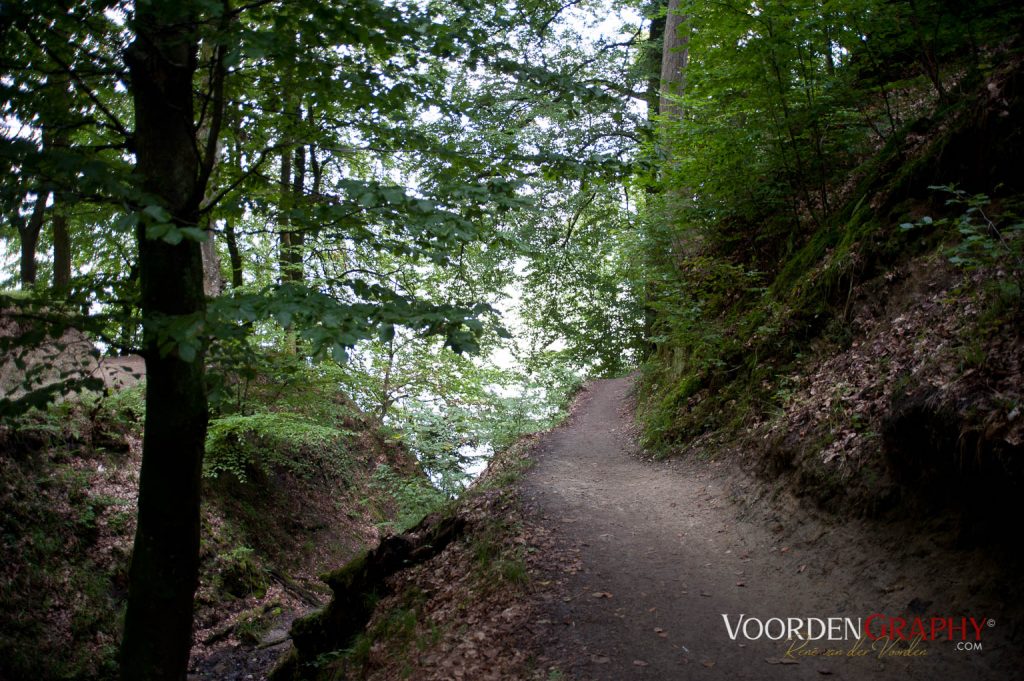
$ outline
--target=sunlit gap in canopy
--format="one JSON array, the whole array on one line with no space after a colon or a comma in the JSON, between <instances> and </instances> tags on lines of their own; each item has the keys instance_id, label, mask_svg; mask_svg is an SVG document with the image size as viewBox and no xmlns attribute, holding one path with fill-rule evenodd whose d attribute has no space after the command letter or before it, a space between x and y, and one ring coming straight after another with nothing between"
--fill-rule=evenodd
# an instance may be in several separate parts
<instances>
[{"instance_id":1,"label":"sunlit gap in canopy","mask_svg":"<svg viewBox=\"0 0 1024 681\"><path fill-rule=\"evenodd\" d=\"M531 264L525 256L515 256L506 265L512 272L511 281L487 302L498 312L502 324L512 337L491 345L470 360L476 367L520 375L519 381L489 383L484 388L497 399L518 400L528 412L524 417L542 419L550 414L536 412L553 408L547 401L547 387L529 383L529 370L522 362L532 349L526 347L528 331L523 312L533 302L524 298L523 281ZM545 30L547 39L533 52L538 59L555 58L560 50L571 47L585 60L611 44L625 43L647 31L646 23L635 7L628 7L609 2L570 4L562 7ZM465 432L463 443L454 445L462 470L467 475L463 484L468 484L484 470L494 451L492 443L477 440L474 433ZM423 179L414 162L400 168L377 166L375 170L379 178L404 187L409 194L420 195ZM401 396L394 405L399 411L415 402L437 417L446 418L444 396L425 389L418 394ZM447 123L466 130L473 125L469 117L454 111L442 111L438 106L429 106L417 114L420 121L431 124ZM371 343L365 343L354 349L351 362L366 369L375 361ZM569 216L565 210L555 210L548 217L548 230L559 231ZM561 123L546 116L538 116L529 123L546 132L550 132ZM556 336L545 340L542 350L557 352L566 348L566 338ZM627 106L630 112L640 117L646 117L646 101L633 97ZM468 76L467 87L487 88L483 69ZM536 154L551 150L528 144L519 148L521 154ZM536 199L533 188L528 183L517 191L526 198ZM606 151L599 140L588 152L599 153ZM621 202L625 212L632 210L624 191ZM364 408L373 409L372 399L362 396ZM427 468L433 482L440 487L442 480ZM406 443L419 456L414 437ZM576 373L587 373L587 367L581 367ZM515 5L508 4L509 11L515 12ZM385 422L396 420L389 414ZM444 362L438 357L438 368ZM401 331L397 338L406 338Z\"/></svg>"}]
</instances>

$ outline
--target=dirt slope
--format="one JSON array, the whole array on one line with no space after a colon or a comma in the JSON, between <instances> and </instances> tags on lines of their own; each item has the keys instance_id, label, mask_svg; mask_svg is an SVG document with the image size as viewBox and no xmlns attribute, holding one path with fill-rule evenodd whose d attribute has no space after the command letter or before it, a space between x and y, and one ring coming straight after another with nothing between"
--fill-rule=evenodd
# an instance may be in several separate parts
<instances>
[{"instance_id":1,"label":"dirt slope","mask_svg":"<svg viewBox=\"0 0 1024 681\"><path fill-rule=\"evenodd\" d=\"M755 500L758 484L727 464L697 461L645 462L634 441L629 378L595 382L583 395L568 423L542 437L534 453L537 463L525 478L524 502L534 520L553 529L562 547L580 558L550 568L555 587L542 595L543 655L571 677L585 679L811 679L1019 679L1024 662L1017 589L991 555L955 549L941 526L894 522L869 525L818 518L786 496L744 505L731 500ZM982 652L959 651L948 640L916 644L917 656L883 655L866 640L859 655L847 653L857 645L853 639L818 643L819 655L787 657L787 641L730 639L722 616L727 613L734 624L742 613L763 621L773 617L866 618L874 613L902 617L974 617L983 624ZM839 657L825 657L825 648L842 651Z\"/></svg>"}]
</instances>

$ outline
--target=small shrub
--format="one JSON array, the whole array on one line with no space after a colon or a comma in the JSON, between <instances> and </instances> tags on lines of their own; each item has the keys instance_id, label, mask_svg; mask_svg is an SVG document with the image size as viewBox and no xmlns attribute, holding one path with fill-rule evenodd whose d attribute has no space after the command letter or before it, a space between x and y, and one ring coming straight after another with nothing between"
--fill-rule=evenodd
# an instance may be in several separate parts
<instances>
[{"instance_id":1,"label":"small shrub","mask_svg":"<svg viewBox=\"0 0 1024 681\"><path fill-rule=\"evenodd\" d=\"M268 584L266 572L258 563L253 549L245 546L240 546L227 553L219 555L217 559L218 564L216 583L218 589L234 597L243 598L251 595L260 598L265 595Z\"/></svg>"},{"instance_id":2,"label":"small shrub","mask_svg":"<svg viewBox=\"0 0 1024 681\"><path fill-rule=\"evenodd\" d=\"M960 239L948 250L949 261L956 266L969 270L984 268L993 270L997 275L989 287L997 300L1008 301L1016 314L1020 315L1024 306L1024 221L1013 213L989 214L992 201L987 194L970 194L951 185L928 187L948 196L945 204L963 210L957 217L934 219L928 215L912 223L908 222L900 225L903 230L933 227L949 227L957 229Z\"/></svg>"},{"instance_id":3,"label":"small shrub","mask_svg":"<svg viewBox=\"0 0 1024 681\"><path fill-rule=\"evenodd\" d=\"M264 636L269 631L274 619L282 615L282 609L278 602L272 602L243 612L238 616L234 628L234 633L243 644L254 646L260 643Z\"/></svg>"},{"instance_id":4,"label":"small shrub","mask_svg":"<svg viewBox=\"0 0 1024 681\"><path fill-rule=\"evenodd\" d=\"M397 532L401 532L414 526L428 514L436 510L448 501L445 495L431 484L425 477L415 476L404 477L396 474L392 468L386 464L380 464L374 472L371 485L375 488L385 492L393 498L399 508L395 520L383 524L392 528Z\"/></svg>"}]
</instances>

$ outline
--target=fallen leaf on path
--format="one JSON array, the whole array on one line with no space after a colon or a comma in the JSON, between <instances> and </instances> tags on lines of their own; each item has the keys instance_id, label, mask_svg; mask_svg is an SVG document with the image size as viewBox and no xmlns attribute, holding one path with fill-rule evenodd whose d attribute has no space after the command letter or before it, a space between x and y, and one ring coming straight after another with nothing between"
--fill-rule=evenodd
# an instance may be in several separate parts
<instances>
[{"instance_id":1,"label":"fallen leaf on path","mask_svg":"<svg viewBox=\"0 0 1024 681\"><path fill-rule=\"evenodd\" d=\"M712 668L715 666L715 662L711 660L706 660L701 664L707 668Z\"/></svg>"},{"instance_id":2,"label":"fallen leaf on path","mask_svg":"<svg viewBox=\"0 0 1024 681\"><path fill-rule=\"evenodd\" d=\"M800 573L803 573L806 569L806 564L802 564L804 565L800 565L797 571L798 575Z\"/></svg>"},{"instance_id":3,"label":"fallen leaf on path","mask_svg":"<svg viewBox=\"0 0 1024 681\"><path fill-rule=\"evenodd\" d=\"M660 628L661 627L656 627L655 626L654 631L658 636L663 638L667 638L667 634L664 629Z\"/></svg>"},{"instance_id":4,"label":"fallen leaf on path","mask_svg":"<svg viewBox=\"0 0 1024 681\"><path fill-rule=\"evenodd\" d=\"M634 666L643 667L650 666L648 665L650 664L645 661L637 659L637 660L632 661Z\"/></svg>"},{"instance_id":5,"label":"fallen leaf on path","mask_svg":"<svg viewBox=\"0 0 1024 681\"><path fill-rule=\"evenodd\" d=\"M746 586L745 582L741 581L736 582L736 584L737 587L744 587Z\"/></svg>"},{"instance_id":6,"label":"fallen leaf on path","mask_svg":"<svg viewBox=\"0 0 1024 681\"><path fill-rule=\"evenodd\" d=\"M591 594L595 598L604 598L608 599L612 598L612 594L609 592L595 592Z\"/></svg>"}]
</instances>

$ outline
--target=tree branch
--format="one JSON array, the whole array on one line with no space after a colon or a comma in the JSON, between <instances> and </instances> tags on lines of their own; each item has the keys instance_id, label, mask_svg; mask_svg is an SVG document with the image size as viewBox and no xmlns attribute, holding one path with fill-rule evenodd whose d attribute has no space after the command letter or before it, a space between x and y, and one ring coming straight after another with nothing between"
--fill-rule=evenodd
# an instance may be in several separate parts
<instances>
[{"instance_id":1,"label":"tree branch","mask_svg":"<svg viewBox=\"0 0 1024 681\"><path fill-rule=\"evenodd\" d=\"M117 132L124 136L131 146L132 135L118 118L103 104L94 91L85 84L69 63L65 62L43 42L38 39L32 32L26 30L25 34L34 45L41 50L60 67L86 96L106 117Z\"/></svg>"},{"instance_id":2,"label":"tree branch","mask_svg":"<svg viewBox=\"0 0 1024 681\"><path fill-rule=\"evenodd\" d=\"M279 150L286 145L276 144L264 148L250 169L245 172L241 176L211 198L200 209L200 215L208 213L226 196L251 177L258 174L259 168L271 154Z\"/></svg>"}]
</instances>

